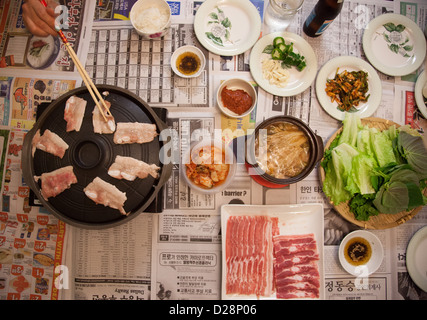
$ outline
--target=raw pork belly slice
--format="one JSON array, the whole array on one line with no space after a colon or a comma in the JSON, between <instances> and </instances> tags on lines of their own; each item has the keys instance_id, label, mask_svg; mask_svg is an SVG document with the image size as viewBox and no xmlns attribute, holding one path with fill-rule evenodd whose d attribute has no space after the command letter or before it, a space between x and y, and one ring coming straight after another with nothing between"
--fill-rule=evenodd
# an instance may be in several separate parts
<instances>
[{"instance_id":1,"label":"raw pork belly slice","mask_svg":"<svg viewBox=\"0 0 427 320\"><path fill-rule=\"evenodd\" d=\"M67 143L61 138L56 134L47 129L44 131L43 135L40 135L40 128L34 136L32 142L32 155L34 156L36 149L39 149L52 154L61 158L62 159L66 151L69 147Z\"/></svg>"},{"instance_id":2,"label":"raw pork belly slice","mask_svg":"<svg viewBox=\"0 0 427 320\"><path fill-rule=\"evenodd\" d=\"M113 177L119 179L124 179L130 181L134 181L137 177L143 179L150 175L154 178L158 178L158 172L161 168L153 164L150 165L144 162L131 157L116 156L115 162L112 164L108 170L108 174Z\"/></svg>"},{"instance_id":3,"label":"raw pork belly slice","mask_svg":"<svg viewBox=\"0 0 427 320\"><path fill-rule=\"evenodd\" d=\"M274 266L276 293L277 298L285 299L296 298L319 298L320 278L317 261L319 260L319 255L317 251L317 245L313 234L307 234L305 235L292 235L288 236L280 235L273 237L274 249Z\"/></svg>"},{"instance_id":4,"label":"raw pork belly slice","mask_svg":"<svg viewBox=\"0 0 427 320\"><path fill-rule=\"evenodd\" d=\"M226 294L237 294L263 296L269 296L274 292L273 269L273 236L278 234L278 218L263 216L230 216L227 222L226 243Z\"/></svg>"},{"instance_id":5,"label":"raw pork belly slice","mask_svg":"<svg viewBox=\"0 0 427 320\"><path fill-rule=\"evenodd\" d=\"M86 107L87 101L83 99L73 95L67 100L64 112L64 119L67 123L66 130L68 132L75 130L75 131L79 132L81 127Z\"/></svg>"},{"instance_id":6,"label":"raw pork belly slice","mask_svg":"<svg viewBox=\"0 0 427 320\"><path fill-rule=\"evenodd\" d=\"M99 204L103 204L104 206L108 206L114 209L118 209L123 215L127 215L123 207L126 200L127 200L126 193L122 192L117 188L113 185L105 181L98 177L96 177L92 182L83 189L87 197L88 197L96 203Z\"/></svg>"},{"instance_id":7,"label":"raw pork belly slice","mask_svg":"<svg viewBox=\"0 0 427 320\"><path fill-rule=\"evenodd\" d=\"M115 123L114 118L107 116L107 120L108 122L107 123L99 110L99 109L95 104L95 106L92 113L92 121L95 133L104 134L110 134L114 132L115 128ZM111 102L104 100L109 109L110 105L111 107Z\"/></svg>"},{"instance_id":8,"label":"raw pork belly slice","mask_svg":"<svg viewBox=\"0 0 427 320\"><path fill-rule=\"evenodd\" d=\"M37 182L41 178L41 194L46 201L50 197L55 197L67 189L71 187L72 184L77 183L77 179L73 171L73 166L67 166L47 173L44 173L40 176L36 176L34 177Z\"/></svg>"},{"instance_id":9,"label":"raw pork belly slice","mask_svg":"<svg viewBox=\"0 0 427 320\"><path fill-rule=\"evenodd\" d=\"M151 142L158 134L156 130L156 124L140 123L136 122L134 123L126 122L122 122L117 124L116 131L114 135L114 142L117 144L121 144L144 143Z\"/></svg>"}]
</instances>

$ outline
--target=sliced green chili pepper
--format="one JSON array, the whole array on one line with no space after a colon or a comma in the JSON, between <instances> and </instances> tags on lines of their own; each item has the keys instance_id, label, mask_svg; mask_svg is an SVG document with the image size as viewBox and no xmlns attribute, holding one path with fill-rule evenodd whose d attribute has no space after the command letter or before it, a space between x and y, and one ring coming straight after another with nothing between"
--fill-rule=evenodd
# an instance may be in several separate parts
<instances>
[{"instance_id":1,"label":"sliced green chili pepper","mask_svg":"<svg viewBox=\"0 0 427 320\"><path fill-rule=\"evenodd\" d=\"M274 37L273 43L274 47L278 47L278 45L283 44L285 44L285 41L283 37L276 37L275 39Z\"/></svg>"},{"instance_id":2,"label":"sliced green chili pepper","mask_svg":"<svg viewBox=\"0 0 427 320\"><path fill-rule=\"evenodd\" d=\"M282 53L279 48L274 48L271 55L272 55L272 59L277 60L281 60L282 58Z\"/></svg>"},{"instance_id":3,"label":"sliced green chili pepper","mask_svg":"<svg viewBox=\"0 0 427 320\"><path fill-rule=\"evenodd\" d=\"M282 68L290 68L293 66L297 68L297 70L302 71L306 66L305 57L297 53L293 52L293 42L286 44L283 37L276 37L273 41L273 45L269 45L264 49L264 53L271 53L272 59L277 60L282 60Z\"/></svg>"}]
</instances>

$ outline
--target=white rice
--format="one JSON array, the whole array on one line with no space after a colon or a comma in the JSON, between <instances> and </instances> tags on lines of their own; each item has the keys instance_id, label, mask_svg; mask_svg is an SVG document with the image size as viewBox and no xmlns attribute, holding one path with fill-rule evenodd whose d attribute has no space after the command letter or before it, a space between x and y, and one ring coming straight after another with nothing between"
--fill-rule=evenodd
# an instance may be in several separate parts
<instances>
[{"instance_id":1,"label":"white rice","mask_svg":"<svg viewBox=\"0 0 427 320\"><path fill-rule=\"evenodd\" d=\"M134 13L133 18L133 22L136 28L142 32L147 33L154 33L160 31L161 28L167 24L169 17L169 13L167 9L163 8L159 8L155 6L152 6L147 8L142 8Z\"/></svg>"}]
</instances>

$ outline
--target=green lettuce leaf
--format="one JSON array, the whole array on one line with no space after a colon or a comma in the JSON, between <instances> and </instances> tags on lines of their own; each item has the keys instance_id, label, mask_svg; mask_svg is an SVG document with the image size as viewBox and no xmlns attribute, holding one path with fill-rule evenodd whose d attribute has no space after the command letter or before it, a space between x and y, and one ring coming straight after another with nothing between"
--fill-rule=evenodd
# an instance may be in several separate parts
<instances>
[{"instance_id":1,"label":"green lettuce leaf","mask_svg":"<svg viewBox=\"0 0 427 320\"><path fill-rule=\"evenodd\" d=\"M348 183L347 190L351 192L353 195L359 193L363 195L368 194L372 194L376 192L372 184L371 178L373 169L376 165L375 159L367 154L361 153L352 158L352 167L351 172L348 179Z\"/></svg>"},{"instance_id":2,"label":"green lettuce leaf","mask_svg":"<svg viewBox=\"0 0 427 320\"><path fill-rule=\"evenodd\" d=\"M371 156L374 156L374 153L371 142L371 133L378 132L375 128L373 129L368 128L364 128L360 130L359 131L357 135L356 146L356 147L359 152L365 153Z\"/></svg>"},{"instance_id":3,"label":"green lettuce leaf","mask_svg":"<svg viewBox=\"0 0 427 320\"><path fill-rule=\"evenodd\" d=\"M379 132L371 135L371 141L374 154L379 166L382 167L387 165L391 163L395 163L396 159L393 148L393 144L387 133L383 132Z\"/></svg>"},{"instance_id":4,"label":"green lettuce leaf","mask_svg":"<svg viewBox=\"0 0 427 320\"><path fill-rule=\"evenodd\" d=\"M337 205L348 200L352 197L351 193L346 188L348 179L352 166L352 158L359 154L358 151L347 143L342 143L334 148L331 152L331 161L328 161L323 188L324 193L330 198L333 203Z\"/></svg>"},{"instance_id":5,"label":"green lettuce leaf","mask_svg":"<svg viewBox=\"0 0 427 320\"><path fill-rule=\"evenodd\" d=\"M343 121L343 129L338 144L346 143L354 147L356 146L357 137L359 129L363 128L363 127L361 123L360 117L353 113L349 113L347 112Z\"/></svg>"}]
</instances>

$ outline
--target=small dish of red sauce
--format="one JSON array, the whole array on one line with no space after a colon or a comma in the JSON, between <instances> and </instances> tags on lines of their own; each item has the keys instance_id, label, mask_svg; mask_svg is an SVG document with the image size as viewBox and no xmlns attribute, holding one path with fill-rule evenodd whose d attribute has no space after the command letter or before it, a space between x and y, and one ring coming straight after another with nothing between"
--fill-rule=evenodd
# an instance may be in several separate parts
<instances>
[{"instance_id":1,"label":"small dish of red sauce","mask_svg":"<svg viewBox=\"0 0 427 320\"><path fill-rule=\"evenodd\" d=\"M252 97L245 91L241 89L234 90L230 90L226 87L224 87L221 93L221 97L224 107L230 110L239 115L241 115L251 108L253 101Z\"/></svg>"},{"instance_id":2,"label":"small dish of red sauce","mask_svg":"<svg viewBox=\"0 0 427 320\"><path fill-rule=\"evenodd\" d=\"M230 79L223 82L218 89L217 98L218 105L224 114L230 117L236 118L240 118L245 116L252 112L256 104L257 98L256 90L252 84L247 81L242 79L234 78L235 79Z\"/></svg>"}]
</instances>

